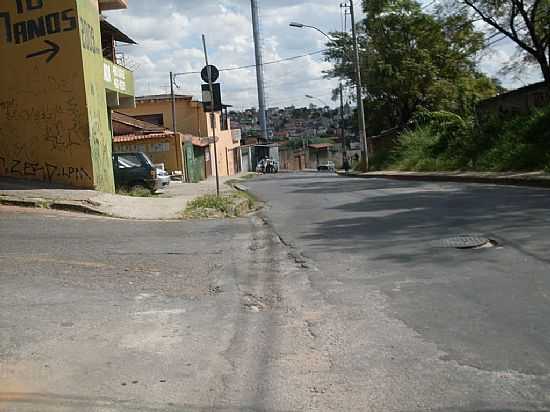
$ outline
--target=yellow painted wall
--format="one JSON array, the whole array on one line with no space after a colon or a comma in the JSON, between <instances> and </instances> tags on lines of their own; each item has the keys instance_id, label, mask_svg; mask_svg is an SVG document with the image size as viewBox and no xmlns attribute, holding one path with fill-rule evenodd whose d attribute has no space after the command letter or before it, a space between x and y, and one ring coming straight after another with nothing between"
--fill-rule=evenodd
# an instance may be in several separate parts
<instances>
[{"instance_id":1,"label":"yellow painted wall","mask_svg":"<svg viewBox=\"0 0 550 412\"><path fill-rule=\"evenodd\" d=\"M101 49L97 0L33 0L33 10L26 9L26 1L21 2L23 9L18 9L17 1L1 1L0 7L0 175L50 182L58 182L80 187L114 191L109 149L110 139L102 75L104 69L96 64L96 60L102 62L102 56L82 48L84 44L89 49ZM98 154L100 159L92 161L93 153ZM55 47L59 47L59 52L54 56Z\"/></svg>"},{"instance_id":2,"label":"yellow painted wall","mask_svg":"<svg viewBox=\"0 0 550 412\"><path fill-rule=\"evenodd\" d=\"M94 175L94 187L99 190L114 192L114 177L112 161L112 135L108 113L104 81L104 62L101 41L101 35L98 5L96 1L88 0L78 0L78 9L80 29L80 37L82 49L87 101L88 123L89 139Z\"/></svg>"},{"instance_id":3,"label":"yellow painted wall","mask_svg":"<svg viewBox=\"0 0 550 412\"><path fill-rule=\"evenodd\" d=\"M208 136L204 116L204 112L200 104L196 102L181 100L177 100L176 109L176 119L177 131L181 133L194 135L198 137L204 137ZM154 114L163 114L164 127L171 130L173 126L172 117L172 106L170 100L158 100L156 101L138 101L135 108L124 109L118 110L130 116Z\"/></svg>"},{"instance_id":4,"label":"yellow painted wall","mask_svg":"<svg viewBox=\"0 0 550 412\"><path fill-rule=\"evenodd\" d=\"M219 176L229 176L234 175L236 171L235 167L233 154L231 150L240 146L240 144L233 143L230 131L218 131L217 134L218 137L216 145L218 156L218 160ZM214 145L210 144L210 152L212 155L212 164L214 169ZM215 172L213 168L213 175Z\"/></svg>"},{"instance_id":5,"label":"yellow painted wall","mask_svg":"<svg viewBox=\"0 0 550 412\"><path fill-rule=\"evenodd\" d=\"M183 144L181 135L175 135L173 134L166 137L157 137L131 142L126 142L114 143L114 151L119 153L122 152L144 152L152 160L154 164L164 164L165 168L168 172L178 171L183 172ZM167 146L167 151L163 146Z\"/></svg>"},{"instance_id":6,"label":"yellow painted wall","mask_svg":"<svg viewBox=\"0 0 550 412\"><path fill-rule=\"evenodd\" d=\"M179 99L176 104L176 124L178 132L199 137L211 137L213 132L208 118L209 114L204 112L202 105L200 102ZM219 176L235 175L235 167L232 153L229 151L229 158L225 149L233 149L240 146L240 143L233 143L231 130L221 130L220 125L220 113L216 113L216 127L218 162ZM120 111L130 116L158 114L163 114L164 127L172 130L172 109L171 100L166 100L144 101L138 101L136 108L125 109ZM212 143L210 150L212 161L212 173L214 176L215 171L214 156L214 146Z\"/></svg>"}]
</instances>

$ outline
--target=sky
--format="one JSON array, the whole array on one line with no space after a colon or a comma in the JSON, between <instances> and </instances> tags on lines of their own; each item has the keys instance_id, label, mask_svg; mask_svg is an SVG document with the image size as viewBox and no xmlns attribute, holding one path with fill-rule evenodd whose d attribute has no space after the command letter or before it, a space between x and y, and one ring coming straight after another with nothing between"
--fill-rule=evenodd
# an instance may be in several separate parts
<instances>
[{"instance_id":1,"label":"sky","mask_svg":"<svg viewBox=\"0 0 550 412\"><path fill-rule=\"evenodd\" d=\"M129 9L104 13L110 21L139 44L118 48L124 54L125 64L135 71L137 95L169 93L169 71L183 73L200 71L204 64L201 35L206 34L210 63L223 70L254 64L254 49L251 18L250 0L129 0ZM345 0L258 0L260 6L264 60L268 62L318 52L325 48L326 38L314 30L290 28L288 23L295 21L318 27L326 32L341 31L343 22L340 4ZM331 99L332 91L339 81L325 78L323 72L331 68L331 63L325 61L321 52L297 59L265 66L267 107L304 106L311 103L321 106L325 104L336 105ZM257 105L256 77L254 68L222 72L220 77L224 103L233 105L237 111ZM527 70L518 77L504 77L497 73L516 51L513 45L504 41L496 44L480 58L480 68L490 75L500 77L505 87L514 88L539 80L535 70ZM198 74L183 74L176 77L177 93L193 95L200 100L201 79ZM363 17L358 0L356 4L358 19ZM315 96L314 100L305 95Z\"/></svg>"}]
</instances>

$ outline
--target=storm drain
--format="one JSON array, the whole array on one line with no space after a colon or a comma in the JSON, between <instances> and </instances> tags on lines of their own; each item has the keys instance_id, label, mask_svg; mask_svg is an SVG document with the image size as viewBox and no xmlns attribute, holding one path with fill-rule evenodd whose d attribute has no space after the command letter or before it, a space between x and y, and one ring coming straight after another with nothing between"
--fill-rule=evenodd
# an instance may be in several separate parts
<instances>
[{"instance_id":1,"label":"storm drain","mask_svg":"<svg viewBox=\"0 0 550 412\"><path fill-rule=\"evenodd\" d=\"M494 240L480 235L474 234L464 234L444 239L439 242L435 245L442 248L469 249L477 249L493 247L498 245L498 242Z\"/></svg>"}]
</instances>

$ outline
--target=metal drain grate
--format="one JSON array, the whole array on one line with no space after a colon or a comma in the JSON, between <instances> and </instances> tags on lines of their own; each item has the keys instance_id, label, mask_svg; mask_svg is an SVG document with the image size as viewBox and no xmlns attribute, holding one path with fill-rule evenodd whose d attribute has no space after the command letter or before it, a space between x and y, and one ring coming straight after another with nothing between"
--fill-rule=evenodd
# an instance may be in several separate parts
<instances>
[{"instance_id":1,"label":"metal drain grate","mask_svg":"<svg viewBox=\"0 0 550 412\"><path fill-rule=\"evenodd\" d=\"M464 234L444 239L436 243L436 246L443 248L468 249L474 249L479 248L496 246L497 242L491 239L475 234Z\"/></svg>"}]
</instances>

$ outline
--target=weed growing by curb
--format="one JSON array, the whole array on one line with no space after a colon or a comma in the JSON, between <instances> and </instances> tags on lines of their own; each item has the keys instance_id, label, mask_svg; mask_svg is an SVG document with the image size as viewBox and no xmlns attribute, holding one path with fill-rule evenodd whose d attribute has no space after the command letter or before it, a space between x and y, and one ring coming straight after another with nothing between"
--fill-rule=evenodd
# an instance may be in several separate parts
<instances>
[{"instance_id":1,"label":"weed growing by curb","mask_svg":"<svg viewBox=\"0 0 550 412\"><path fill-rule=\"evenodd\" d=\"M213 218L238 217L255 208L255 201L249 194L241 192L234 192L234 193L218 196L211 194L199 197L189 202L186 209L182 214L183 218L191 219L196 218Z\"/></svg>"},{"instance_id":2,"label":"weed growing by curb","mask_svg":"<svg viewBox=\"0 0 550 412\"><path fill-rule=\"evenodd\" d=\"M136 197L153 197L156 195L149 190L149 189L142 187L135 187L128 190L129 189L124 189L122 188L117 191L117 194L125 196Z\"/></svg>"}]
</instances>

